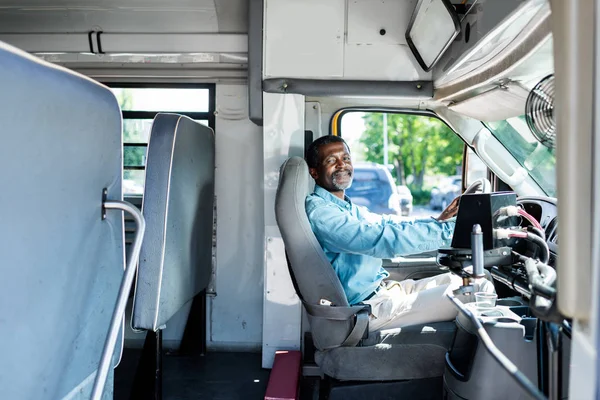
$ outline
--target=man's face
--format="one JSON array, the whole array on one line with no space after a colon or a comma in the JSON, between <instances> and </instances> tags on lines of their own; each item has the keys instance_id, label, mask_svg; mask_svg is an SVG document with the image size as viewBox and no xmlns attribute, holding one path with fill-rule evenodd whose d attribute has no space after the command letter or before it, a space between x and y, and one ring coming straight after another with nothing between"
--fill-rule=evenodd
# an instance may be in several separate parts
<instances>
[{"instance_id":1,"label":"man's face","mask_svg":"<svg viewBox=\"0 0 600 400\"><path fill-rule=\"evenodd\" d=\"M341 142L335 142L321 146L319 150L319 162L316 168L310 168L310 173L318 185L331 192L340 192L350 187L352 183L353 173L353 168L350 155L349 150L345 144Z\"/></svg>"}]
</instances>

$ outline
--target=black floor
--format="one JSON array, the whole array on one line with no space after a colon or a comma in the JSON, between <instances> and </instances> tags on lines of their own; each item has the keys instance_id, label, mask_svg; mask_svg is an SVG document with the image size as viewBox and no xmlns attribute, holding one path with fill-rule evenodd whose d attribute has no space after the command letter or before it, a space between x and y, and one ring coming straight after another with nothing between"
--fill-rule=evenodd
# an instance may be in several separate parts
<instances>
[{"instance_id":1,"label":"black floor","mask_svg":"<svg viewBox=\"0 0 600 400\"><path fill-rule=\"evenodd\" d=\"M242 399L246 400L263 399L271 370L261 369L261 353L208 353L204 356L181 356L165 354L163 358L163 400L227 400ZM344 400L385 399L438 400L443 398L442 378L433 378L410 381L379 382L365 382L359 383L332 381L323 381L317 377L304 377L300 383L300 400ZM125 349L121 362L115 372L115 383L114 400L146 400L143 396L131 394L138 361L141 355L141 349Z\"/></svg>"},{"instance_id":2,"label":"black floor","mask_svg":"<svg viewBox=\"0 0 600 400\"><path fill-rule=\"evenodd\" d=\"M209 353L202 357L198 356L190 357L171 355L164 355L163 362L163 400L172 400L205 399L216 400L245 399L263 399L268 381L270 370L261 369L261 353ZM115 400L131 400L131 388L141 350L125 349L121 363L115 372Z\"/></svg>"},{"instance_id":3,"label":"black floor","mask_svg":"<svg viewBox=\"0 0 600 400\"><path fill-rule=\"evenodd\" d=\"M133 383L138 361L141 354L141 349L130 349L124 348L120 362L114 372L114 393L113 400L129 400L130 398L131 387Z\"/></svg>"}]
</instances>

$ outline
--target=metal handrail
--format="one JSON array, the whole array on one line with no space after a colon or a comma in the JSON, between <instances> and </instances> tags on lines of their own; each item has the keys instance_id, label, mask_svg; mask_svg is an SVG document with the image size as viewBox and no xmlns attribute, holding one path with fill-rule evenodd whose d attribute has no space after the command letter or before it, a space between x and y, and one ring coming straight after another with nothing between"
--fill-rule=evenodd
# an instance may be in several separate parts
<instances>
[{"instance_id":1,"label":"metal handrail","mask_svg":"<svg viewBox=\"0 0 600 400\"><path fill-rule=\"evenodd\" d=\"M112 357L125 311L128 298L135 274L137 259L138 261L145 230L145 221L143 216L139 209L127 202L121 201L105 201L102 206L106 209L115 209L130 213L133 217L136 224L136 232L129 259L126 266L118 295L117 300L104 346L93 388L91 398L93 400L99 400L102 396L109 370Z\"/></svg>"}]
</instances>

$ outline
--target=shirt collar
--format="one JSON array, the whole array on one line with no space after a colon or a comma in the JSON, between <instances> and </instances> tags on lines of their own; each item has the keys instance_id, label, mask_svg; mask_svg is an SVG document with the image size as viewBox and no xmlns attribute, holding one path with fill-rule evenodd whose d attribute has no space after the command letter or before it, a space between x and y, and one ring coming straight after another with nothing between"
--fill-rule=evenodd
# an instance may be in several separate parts
<instances>
[{"instance_id":1,"label":"shirt collar","mask_svg":"<svg viewBox=\"0 0 600 400\"><path fill-rule=\"evenodd\" d=\"M339 199L339 198L317 184L315 184L314 194L324 199L332 202L342 207L346 207L348 204L352 205L350 198L344 194L344 200Z\"/></svg>"}]
</instances>

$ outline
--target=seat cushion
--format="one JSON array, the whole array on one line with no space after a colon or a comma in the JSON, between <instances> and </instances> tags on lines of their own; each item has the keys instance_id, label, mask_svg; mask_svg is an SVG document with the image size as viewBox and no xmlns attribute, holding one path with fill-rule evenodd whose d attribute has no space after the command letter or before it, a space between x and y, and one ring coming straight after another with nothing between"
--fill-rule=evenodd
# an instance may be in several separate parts
<instances>
[{"instance_id":1,"label":"seat cushion","mask_svg":"<svg viewBox=\"0 0 600 400\"><path fill-rule=\"evenodd\" d=\"M166 324L182 307L208 286L211 275L213 231L215 152L214 131L184 115L166 113L159 113L153 121L148 148L143 205L143 213L146 220L146 231L141 249L135 291L132 322L134 328L156 331Z\"/></svg>"},{"instance_id":2,"label":"seat cushion","mask_svg":"<svg viewBox=\"0 0 600 400\"><path fill-rule=\"evenodd\" d=\"M449 348L452 342L456 329L456 325L454 321L441 322L422 324L400 328L390 329L384 329L370 333L368 338L363 340L362 346L370 346L382 343L387 344L434 344L439 345L445 348Z\"/></svg>"},{"instance_id":3,"label":"seat cushion","mask_svg":"<svg viewBox=\"0 0 600 400\"><path fill-rule=\"evenodd\" d=\"M379 381L426 378L442 376L444 371L446 348L438 345L428 344L386 344L382 343L371 346L361 347L340 347L324 351L316 351L315 360L324 374L342 380Z\"/></svg>"},{"instance_id":4,"label":"seat cushion","mask_svg":"<svg viewBox=\"0 0 600 400\"><path fill-rule=\"evenodd\" d=\"M5 399L36 399L89 398L97 371L124 272L123 212L108 210L105 220L101 216L103 188L109 200L122 200L122 120L118 102L111 90L84 76L38 59L16 48L0 43L0 118L2 125L0 152L0 186L0 267L2 274L0 281L0 398ZM116 343L113 364L118 364L123 339L121 334ZM110 382L106 384L105 398L112 397Z\"/></svg>"},{"instance_id":5,"label":"seat cushion","mask_svg":"<svg viewBox=\"0 0 600 400\"><path fill-rule=\"evenodd\" d=\"M315 353L315 360L323 373L336 379L343 380L377 381L430 378L442 376L445 368L445 355L451 344L456 330L455 321L433 323L379 331L371 333L367 339L363 340L361 347L340 347Z\"/></svg>"}]
</instances>

